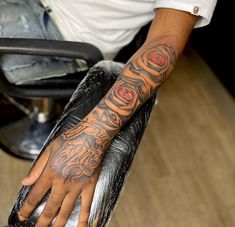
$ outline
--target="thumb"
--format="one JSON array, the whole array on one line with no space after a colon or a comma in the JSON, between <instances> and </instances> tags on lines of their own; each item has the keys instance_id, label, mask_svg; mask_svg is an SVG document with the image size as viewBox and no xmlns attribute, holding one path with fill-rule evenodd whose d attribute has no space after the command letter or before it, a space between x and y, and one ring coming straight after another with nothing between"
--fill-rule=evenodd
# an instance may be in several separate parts
<instances>
[{"instance_id":1,"label":"thumb","mask_svg":"<svg viewBox=\"0 0 235 227\"><path fill-rule=\"evenodd\" d=\"M33 184L37 181L44 169L47 163L49 156L49 149L47 148L43 153L39 159L37 160L35 164L32 168L28 176L24 178L21 182L24 186L28 186Z\"/></svg>"}]
</instances>

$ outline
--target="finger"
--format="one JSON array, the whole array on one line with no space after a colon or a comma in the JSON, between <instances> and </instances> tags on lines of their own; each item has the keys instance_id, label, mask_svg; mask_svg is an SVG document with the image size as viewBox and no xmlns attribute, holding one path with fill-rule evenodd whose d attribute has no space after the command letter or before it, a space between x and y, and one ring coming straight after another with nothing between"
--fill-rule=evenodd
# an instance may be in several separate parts
<instances>
[{"instance_id":1,"label":"finger","mask_svg":"<svg viewBox=\"0 0 235 227\"><path fill-rule=\"evenodd\" d=\"M42 212L35 226L36 227L47 227L52 221L56 215L67 193L67 190L59 188L59 190L57 186L54 186L49 197L45 207Z\"/></svg>"},{"instance_id":2,"label":"finger","mask_svg":"<svg viewBox=\"0 0 235 227\"><path fill-rule=\"evenodd\" d=\"M34 184L38 179L43 171L47 163L49 157L50 151L49 153L50 149L48 148L47 148L40 157L35 164L31 170L28 176L24 178L21 182L22 184L26 186Z\"/></svg>"},{"instance_id":3,"label":"finger","mask_svg":"<svg viewBox=\"0 0 235 227\"><path fill-rule=\"evenodd\" d=\"M19 217L20 221L23 221L27 219L39 203L45 195L49 189L51 185L51 179L47 177L43 177L39 179L33 187L26 198L24 203L22 207L19 212Z\"/></svg>"},{"instance_id":4,"label":"finger","mask_svg":"<svg viewBox=\"0 0 235 227\"><path fill-rule=\"evenodd\" d=\"M78 223L78 227L87 227L89 217L90 213L90 210L93 198L95 187L94 185L91 185L88 189L83 192L81 196L81 206L79 219Z\"/></svg>"},{"instance_id":5,"label":"finger","mask_svg":"<svg viewBox=\"0 0 235 227\"><path fill-rule=\"evenodd\" d=\"M58 215L57 216L56 220L53 226L54 227L58 227L65 226L66 223L70 217L74 208L78 198L79 192L73 193L75 192L71 192L67 194L64 200Z\"/></svg>"}]
</instances>

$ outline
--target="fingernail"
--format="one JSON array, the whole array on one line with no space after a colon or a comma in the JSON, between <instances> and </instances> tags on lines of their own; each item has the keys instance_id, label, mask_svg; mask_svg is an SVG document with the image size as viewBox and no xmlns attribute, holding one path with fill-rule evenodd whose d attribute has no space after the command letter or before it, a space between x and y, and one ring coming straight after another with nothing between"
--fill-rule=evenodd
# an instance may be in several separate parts
<instances>
[{"instance_id":1,"label":"fingernail","mask_svg":"<svg viewBox=\"0 0 235 227\"><path fill-rule=\"evenodd\" d=\"M27 177L25 178L21 181L21 184L25 185L25 183L26 185L29 178Z\"/></svg>"},{"instance_id":2,"label":"fingernail","mask_svg":"<svg viewBox=\"0 0 235 227\"><path fill-rule=\"evenodd\" d=\"M21 222L25 221L26 219L26 218L22 216L19 214L18 213L18 217Z\"/></svg>"},{"instance_id":3,"label":"fingernail","mask_svg":"<svg viewBox=\"0 0 235 227\"><path fill-rule=\"evenodd\" d=\"M25 177L21 182L21 184L23 184L24 185L27 180Z\"/></svg>"}]
</instances>

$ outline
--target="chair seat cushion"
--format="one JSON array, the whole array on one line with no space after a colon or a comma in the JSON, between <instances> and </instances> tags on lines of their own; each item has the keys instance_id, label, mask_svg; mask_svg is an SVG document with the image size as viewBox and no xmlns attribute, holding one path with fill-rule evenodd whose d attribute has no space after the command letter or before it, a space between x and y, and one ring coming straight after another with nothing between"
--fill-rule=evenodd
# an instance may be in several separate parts
<instances>
[{"instance_id":1,"label":"chair seat cushion","mask_svg":"<svg viewBox=\"0 0 235 227\"><path fill-rule=\"evenodd\" d=\"M23 84L29 81L62 76L69 74L74 73L78 70L78 65L74 60L62 58L46 57L41 56L23 55L5 55L0 58L0 66L2 71L6 78L10 83L17 84Z\"/></svg>"}]
</instances>

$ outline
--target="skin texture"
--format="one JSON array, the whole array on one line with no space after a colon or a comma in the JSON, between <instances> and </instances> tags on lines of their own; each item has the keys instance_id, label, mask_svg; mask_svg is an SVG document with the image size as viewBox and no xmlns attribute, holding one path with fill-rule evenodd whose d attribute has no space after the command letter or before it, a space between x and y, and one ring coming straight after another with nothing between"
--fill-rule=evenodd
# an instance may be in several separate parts
<instances>
[{"instance_id":1,"label":"skin texture","mask_svg":"<svg viewBox=\"0 0 235 227\"><path fill-rule=\"evenodd\" d=\"M163 83L170 75L176 63L176 59L182 51L186 43L193 26L196 21L196 17L184 12L166 9L162 9L158 11L150 29L147 40L140 50L128 61L122 73L112 87L101 101L88 115L85 119L73 128L67 131L58 137L48 146L28 177L23 180L24 185L34 185L26 199L24 204L19 213L19 217L22 221L27 219L36 207L48 190L51 190L50 196L42 213L37 222L36 227L41 227L48 226L57 214L57 217L53 225L55 227L64 226L70 215L78 198L81 199L81 208L80 217L78 217L78 227L86 227L88 220L90 208L102 161L106 152L114 137L120 129L143 103L156 92Z\"/></svg>"}]
</instances>

